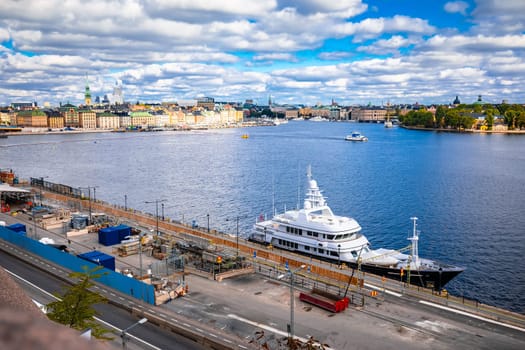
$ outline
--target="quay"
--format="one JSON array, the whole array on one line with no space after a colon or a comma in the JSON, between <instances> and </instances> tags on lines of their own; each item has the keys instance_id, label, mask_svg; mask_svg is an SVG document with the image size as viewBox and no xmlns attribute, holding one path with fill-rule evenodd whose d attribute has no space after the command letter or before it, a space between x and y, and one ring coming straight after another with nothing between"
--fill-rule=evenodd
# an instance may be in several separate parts
<instances>
[{"instance_id":1,"label":"quay","mask_svg":"<svg viewBox=\"0 0 525 350\"><path fill-rule=\"evenodd\" d=\"M254 244L227 233L189 225L168 219L162 220L155 216L90 198L79 198L49 191L33 185L32 191L38 194L48 202L55 202L67 207L95 213L104 213L119 219L123 223L149 230L156 229L179 238L201 240L215 246L238 252L250 265L251 273L206 274L188 267L183 275L189 287L187 296L171 300L156 307L166 312L176 312L190 318L195 318L246 339L257 330L264 329L271 342L286 334L286 329L289 295L288 281L280 282L277 277L285 272L285 264L290 268L308 265L308 269L298 271L295 281L297 290L308 290L312 288L322 288L336 294L343 294L348 288L352 298L351 307L335 316L312 307L296 298L296 334L303 337L310 335L335 349L358 348L398 348L402 346L407 349L492 348L521 349L525 344L525 316L447 294L439 294L429 289L420 288L356 272L344 267L308 258L295 254ZM102 248L94 243L81 242L72 236L72 245L77 252L82 249ZM117 258L120 265L138 267L137 254L126 257ZM148 265L156 260L152 257L145 257ZM17 216L9 216L9 220L16 221Z\"/></svg>"}]
</instances>

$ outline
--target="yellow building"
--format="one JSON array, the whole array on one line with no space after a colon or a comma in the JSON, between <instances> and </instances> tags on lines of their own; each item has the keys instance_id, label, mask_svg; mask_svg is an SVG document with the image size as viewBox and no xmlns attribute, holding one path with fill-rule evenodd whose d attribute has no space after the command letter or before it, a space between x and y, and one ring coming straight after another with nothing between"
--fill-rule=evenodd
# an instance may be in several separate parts
<instances>
[{"instance_id":1,"label":"yellow building","mask_svg":"<svg viewBox=\"0 0 525 350\"><path fill-rule=\"evenodd\" d=\"M62 115L64 118L64 126L67 127L71 127L78 128L80 125L79 120L79 116L78 112L77 107L73 105L68 103L68 104L63 105L60 107L60 111Z\"/></svg>"},{"instance_id":2,"label":"yellow building","mask_svg":"<svg viewBox=\"0 0 525 350\"><path fill-rule=\"evenodd\" d=\"M134 126L140 126L144 128L151 127L155 126L155 119L153 115L152 115L148 112L132 112L130 113L131 121L131 125Z\"/></svg>"},{"instance_id":3,"label":"yellow building","mask_svg":"<svg viewBox=\"0 0 525 350\"><path fill-rule=\"evenodd\" d=\"M96 115L97 121L97 127L101 129L116 129L120 128L120 119L118 116L111 113L100 113Z\"/></svg>"},{"instance_id":4,"label":"yellow building","mask_svg":"<svg viewBox=\"0 0 525 350\"><path fill-rule=\"evenodd\" d=\"M17 126L24 127L34 127L47 128L48 124L47 119L47 115L43 111L34 109L30 111L21 111L17 113Z\"/></svg>"},{"instance_id":5,"label":"yellow building","mask_svg":"<svg viewBox=\"0 0 525 350\"><path fill-rule=\"evenodd\" d=\"M96 112L89 110L82 110L78 112L79 116L79 123L81 128L88 129L94 129L97 127Z\"/></svg>"}]
</instances>

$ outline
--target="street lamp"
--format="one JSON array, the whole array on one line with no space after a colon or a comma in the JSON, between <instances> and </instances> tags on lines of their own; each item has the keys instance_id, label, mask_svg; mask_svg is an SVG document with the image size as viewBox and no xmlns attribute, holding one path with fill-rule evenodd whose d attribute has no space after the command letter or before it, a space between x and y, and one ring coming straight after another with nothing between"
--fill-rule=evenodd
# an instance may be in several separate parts
<instances>
[{"instance_id":1,"label":"street lamp","mask_svg":"<svg viewBox=\"0 0 525 350\"><path fill-rule=\"evenodd\" d=\"M165 219L164 214L164 203L161 203L162 213L162 221L166 220Z\"/></svg>"},{"instance_id":2,"label":"street lamp","mask_svg":"<svg viewBox=\"0 0 525 350\"><path fill-rule=\"evenodd\" d=\"M294 275L298 270L303 269L307 266L303 264L296 269L292 271L291 269L287 268L287 272L286 274L282 274L277 277L279 281L287 275L291 276L290 277L290 317L289 332L290 336L289 338L289 342L293 341L294 335L294 292L293 283Z\"/></svg>"},{"instance_id":3,"label":"street lamp","mask_svg":"<svg viewBox=\"0 0 525 350\"><path fill-rule=\"evenodd\" d=\"M44 179L49 177L47 176L43 176L45 177L40 177L40 185L39 183L40 191L40 206L42 206L42 195L44 183Z\"/></svg>"},{"instance_id":4,"label":"street lamp","mask_svg":"<svg viewBox=\"0 0 525 350\"><path fill-rule=\"evenodd\" d=\"M239 256L239 218L237 215L236 220L236 252L237 252L236 256L236 260L238 260Z\"/></svg>"},{"instance_id":5,"label":"street lamp","mask_svg":"<svg viewBox=\"0 0 525 350\"><path fill-rule=\"evenodd\" d=\"M156 235L159 235L159 221L158 208L158 204L167 200L164 199L157 199L153 201L146 201L143 203L150 204L155 203L156 213Z\"/></svg>"},{"instance_id":6,"label":"street lamp","mask_svg":"<svg viewBox=\"0 0 525 350\"><path fill-rule=\"evenodd\" d=\"M339 268L341 266L341 262L340 251L341 245L339 244L337 245L338 251L338 264Z\"/></svg>"},{"instance_id":7,"label":"street lamp","mask_svg":"<svg viewBox=\"0 0 525 350\"><path fill-rule=\"evenodd\" d=\"M205 216L207 216L207 233L210 233L210 226L209 217L210 217L209 213Z\"/></svg>"},{"instance_id":8,"label":"street lamp","mask_svg":"<svg viewBox=\"0 0 525 350\"><path fill-rule=\"evenodd\" d=\"M81 189L88 189L89 208L89 223L91 226L92 222L92 214L91 197L91 189L95 190L98 186L89 186L87 187L78 187Z\"/></svg>"},{"instance_id":9,"label":"street lamp","mask_svg":"<svg viewBox=\"0 0 525 350\"><path fill-rule=\"evenodd\" d=\"M143 318L138 321L130 326L126 328L121 331L122 347L124 349L126 349L126 334L129 330L138 325L146 323L148 320L147 318Z\"/></svg>"},{"instance_id":10,"label":"street lamp","mask_svg":"<svg viewBox=\"0 0 525 350\"><path fill-rule=\"evenodd\" d=\"M125 194L124 197L124 203L125 205L124 204L125 210L126 212L127 210L127 194Z\"/></svg>"}]
</instances>

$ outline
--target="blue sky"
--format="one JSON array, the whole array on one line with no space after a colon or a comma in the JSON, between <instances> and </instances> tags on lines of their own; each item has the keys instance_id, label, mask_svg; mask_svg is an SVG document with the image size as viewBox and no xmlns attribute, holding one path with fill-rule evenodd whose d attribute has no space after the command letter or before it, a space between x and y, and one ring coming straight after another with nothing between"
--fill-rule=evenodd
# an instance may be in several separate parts
<instances>
[{"instance_id":1,"label":"blue sky","mask_svg":"<svg viewBox=\"0 0 525 350\"><path fill-rule=\"evenodd\" d=\"M450 104L457 94L462 102L471 103L481 94L486 102L499 103L503 100L513 103L525 103L525 0L474 0L450 1L428 0L334 0L231 0L227 1L199 0L95 0L88 2L77 0L3 0L0 4L0 106L13 102L34 101L56 105L60 102L81 103L87 74L93 96L110 96L116 81L122 84L125 100L152 102L191 100L205 95L220 101L243 101L250 98L263 105L269 98L281 104L329 104L332 99L343 105L394 103Z\"/></svg>"}]
</instances>

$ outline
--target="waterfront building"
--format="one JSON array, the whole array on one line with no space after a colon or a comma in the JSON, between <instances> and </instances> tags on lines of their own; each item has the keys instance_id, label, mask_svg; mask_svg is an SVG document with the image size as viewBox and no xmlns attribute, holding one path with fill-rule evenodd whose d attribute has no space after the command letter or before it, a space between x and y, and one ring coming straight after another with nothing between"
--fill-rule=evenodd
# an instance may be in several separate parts
<instances>
[{"instance_id":1,"label":"waterfront building","mask_svg":"<svg viewBox=\"0 0 525 350\"><path fill-rule=\"evenodd\" d=\"M291 119L298 118L299 116L299 109L287 109L285 113L285 118L287 119Z\"/></svg>"},{"instance_id":2,"label":"waterfront building","mask_svg":"<svg viewBox=\"0 0 525 350\"><path fill-rule=\"evenodd\" d=\"M381 122L385 121L387 113L387 109L377 108L356 108L352 110L351 117L352 120L367 122Z\"/></svg>"},{"instance_id":3,"label":"waterfront building","mask_svg":"<svg viewBox=\"0 0 525 350\"><path fill-rule=\"evenodd\" d=\"M46 110L45 112L47 116L48 126L48 128L56 129L60 129L64 128L64 118L62 114L57 110Z\"/></svg>"},{"instance_id":4,"label":"waterfront building","mask_svg":"<svg viewBox=\"0 0 525 350\"><path fill-rule=\"evenodd\" d=\"M26 110L17 112L16 119L16 125L20 127L30 127L47 128L48 126L47 115L42 111L38 109L32 110Z\"/></svg>"},{"instance_id":5,"label":"waterfront building","mask_svg":"<svg viewBox=\"0 0 525 350\"><path fill-rule=\"evenodd\" d=\"M119 116L116 115L111 113L103 112L105 113L101 113L97 114L97 127L101 129L116 129L120 128L120 120Z\"/></svg>"},{"instance_id":6,"label":"waterfront building","mask_svg":"<svg viewBox=\"0 0 525 350\"><path fill-rule=\"evenodd\" d=\"M153 113L154 121L154 126L159 127L165 127L169 125L170 125L170 116L163 110L158 110Z\"/></svg>"},{"instance_id":7,"label":"waterfront building","mask_svg":"<svg viewBox=\"0 0 525 350\"><path fill-rule=\"evenodd\" d=\"M79 123L81 128L88 129L94 129L97 127L96 112L91 110L81 110L78 112L79 116Z\"/></svg>"},{"instance_id":8,"label":"waterfront building","mask_svg":"<svg viewBox=\"0 0 525 350\"><path fill-rule=\"evenodd\" d=\"M80 125L78 112L78 108L75 106L71 104L67 103L67 104L61 106L59 109L61 113L64 118L64 125L65 127L69 127L78 128Z\"/></svg>"},{"instance_id":9,"label":"waterfront building","mask_svg":"<svg viewBox=\"0 0 525 350\"><path fill-rule=\"evenodd\" d=\"M146 128L155 126L155 119L153 115L146 111L139 111L135 112L131 112L130 114L131 120L131 126L141 126L142 128Z\"/></svg>"},{"instance_id":10,"label":"waterfront building","mask_svg":"<svg viewBox=\"0 0 525 350\"><path fill-rule=\"evenodd\" d=\"M311 109L311 114L309 114L313 117L316 117L329 118L331 113L329 108L322 106L317 106Z\"/></svg>"},{"instance_id":11,"label":"waterfront building","mask_svg":"<svg viewBox=\"0 0 525 350\"><path fill-rule=\"evenodd\" d=\"M228 104L227 104L225 105L224 105L222 110L220 110L219 115L218 122L221 124L232 124L242 122L243 116L242 110L238 110L236 109L232 106Z\"/></svg>"},{"instance_id":12,"label":"waterfront building","mask_svg":"<svg viewBox=\"0 0 525 350\"><path fill-rule=\"evenodd\" d=\"M12 113L2 111L1 113L0 111L0 125L11 125L11 115Z\"/></svg>"},{"instance_id":13,"label":"waterfront building","mask_svg":"<svg viewBox=\"0 0 525 350\"><path fill-rule=\"evenodd\" d=\"M119 115L119 122L120 128L127 128L131 126L131 118L130 116L126 114L127 115L122 114L124 115Z\"/></svg>"}]
</instances>

